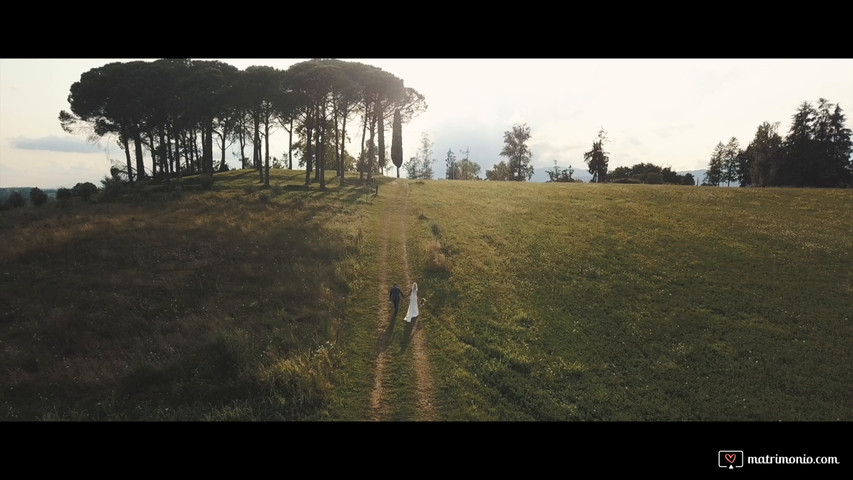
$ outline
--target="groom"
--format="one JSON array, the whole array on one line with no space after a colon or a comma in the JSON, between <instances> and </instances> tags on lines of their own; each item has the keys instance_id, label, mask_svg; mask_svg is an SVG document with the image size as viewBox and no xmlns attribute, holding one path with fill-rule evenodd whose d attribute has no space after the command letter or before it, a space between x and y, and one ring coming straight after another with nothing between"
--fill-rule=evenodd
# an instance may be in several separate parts
<instances>
[{"instance_id":1,"label":"groom","mask_svg":"<svg viewBox=\"0 0 853 480\"><path fill-rule=\"evenodd\" d=\"M403 293L396 283L395 283L390 291L390 300L394 306L394 319L397 316L399 309L400 302L403 296Z\"/></svg>"}]
</instances>

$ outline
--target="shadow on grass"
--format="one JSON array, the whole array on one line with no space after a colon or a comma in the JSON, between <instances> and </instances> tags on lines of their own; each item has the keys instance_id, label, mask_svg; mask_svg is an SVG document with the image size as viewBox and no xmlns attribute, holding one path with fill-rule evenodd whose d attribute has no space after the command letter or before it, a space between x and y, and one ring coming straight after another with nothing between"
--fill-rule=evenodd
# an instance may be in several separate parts
<instances>
[{"instance_id":1,"label":"shadow on grass","mask_svg":"<svg viewBox=\"0 0 853 480\"><path fill-rule=\"evenodd\" d=\"M404 351L410 346L415 333L419 328L419 317L414 317L410 322L406 322L406 324L403 335L400 342L401 350Z\"/></svg>"},{"instance_id":2,"label":"shadow on grass","mask_svg":"<svg viewBox=\"0 0 853 480\"><path fill-rule=\"evenodd\" d=\"M315 363L299 360L307 348L328 341L343 310L347 283L335 267L348 251L344 232L327 229L329 202L307 202L304 210L283 215L272 210L259 212L260 220L244 224L245 202L224 201L165 203L137 205L100 205L50 219L48 236L46 226L16 223L14 231L25 237L39 235L38 240L2 251L5 275L0 275L0 334L4 347L0 354L4 370L0 382L14 387L8 393L0 420L37 420L41 419L94 420L202 419L215 408L225 408L235 402L248 406L255 419L274 418L293 419L308 418L321 412L327 373ZM265 393L273 387L257 372L269 365L282 365L274 391L279 398L315 398L279 405ZM325 207L327 216L313 215Z\"/></svg>"},{"instance_id":3,"label":"shadow on grass","mask_svg":"<svg viewBox=\"0 0 853 480\"><path fill-rule=\"evenodd\" d=\"M399 311L396 315L392 310L390 313L391 319L388 325L381 333L379 337L378 344L378 351L383 352L387 350L390 346L393 335L393 333L397 320L398 315L399 317Z\"/></svg>"}]
</instances>

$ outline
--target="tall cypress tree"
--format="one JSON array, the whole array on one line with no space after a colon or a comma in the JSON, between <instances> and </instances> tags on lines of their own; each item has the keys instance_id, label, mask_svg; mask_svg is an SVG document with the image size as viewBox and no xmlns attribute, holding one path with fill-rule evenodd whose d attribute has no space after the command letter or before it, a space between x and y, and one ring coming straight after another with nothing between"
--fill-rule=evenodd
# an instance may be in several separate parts
<instances>
[{"instance_id":1,"label":"tall cypress tree","mask_svg":"<svg viewBox=\"0 0 853 480\"><path fill-rule=\"evenodd\" d=\"M400 178L400 168L402 165L403 158L402 143L402 126L401 117L399 109L396 109L394 113L392 129L392 134L391 157L393 163L396 167L397 178Z\"/></svg>"}]
</instances>

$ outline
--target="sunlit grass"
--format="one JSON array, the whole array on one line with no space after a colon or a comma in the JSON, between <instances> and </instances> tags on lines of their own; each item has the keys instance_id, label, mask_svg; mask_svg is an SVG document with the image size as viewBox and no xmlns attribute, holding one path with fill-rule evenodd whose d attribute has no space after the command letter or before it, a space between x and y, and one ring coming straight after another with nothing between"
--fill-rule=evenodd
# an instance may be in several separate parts
<instances>
[{"instance_id":1,"label":"sunlit grass","mask_svg":"<svg viewBox=\"0 0 853 480\"><path fill-rule=\"evenodd\" d=\"M547 184L406 180L409 191L406 255L425 302L419 319L426 335L442 421L608 421L851 420L851 352L853 195L847 190L706 188L633 185ZM196 177L185 177L180 185L142 184L108 201L57 203L0 212L0 420L366 420L377 352L377 308L380 214L391 202L385 177L378 198L364 193L354 176L343 188L333 179L325 192L304 186L304 171L274 170L271 188L264 188L254 170L217 173L209 189ZM409 333L398 325L387 349L394 421L415 418L416 393ZM387 279L401 282L404 275L401 245L390 243Z\"/></svg>"},{"instance_id":2,"label":"sunlit grass","mask_svg":"<svg viewBox=\"0 0 853 480\"><path fill-rule=\"evenodd\" d=\"M853 195L847 190L739 189L573 184L523 184L480 182L428 182L411 185L412 200L421 213L410 221L426 253L420 260L424 292L430 292L430 343L441 379L445 418L452 420L603 420L607 421L692 420L850 420L853 416L850 401L851 299L853 232ZM437 241L448 258L448 272L433 269Z\"/></svg>"}]
</instances>

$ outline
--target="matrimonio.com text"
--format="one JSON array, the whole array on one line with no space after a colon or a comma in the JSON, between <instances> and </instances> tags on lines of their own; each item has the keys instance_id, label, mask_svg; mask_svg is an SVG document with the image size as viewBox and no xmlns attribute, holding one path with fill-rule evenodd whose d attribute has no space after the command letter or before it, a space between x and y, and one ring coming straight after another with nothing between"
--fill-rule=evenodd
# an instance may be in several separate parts
<instances>
[{"instance_id":1,"label":"matrimonio.com text","mask_svg":"<svg viewBox=\"0 0 853 480\"><path fill-rule=\"evenodd\" d=\"M773 454L761 455L745 455L742 450L721 450L718 454L718 466L721 468L734 469L752 466L774 465L795 465L799 466L818 465L841 465L837 456L788 455Z\"/></svg>"}]
</instances>

